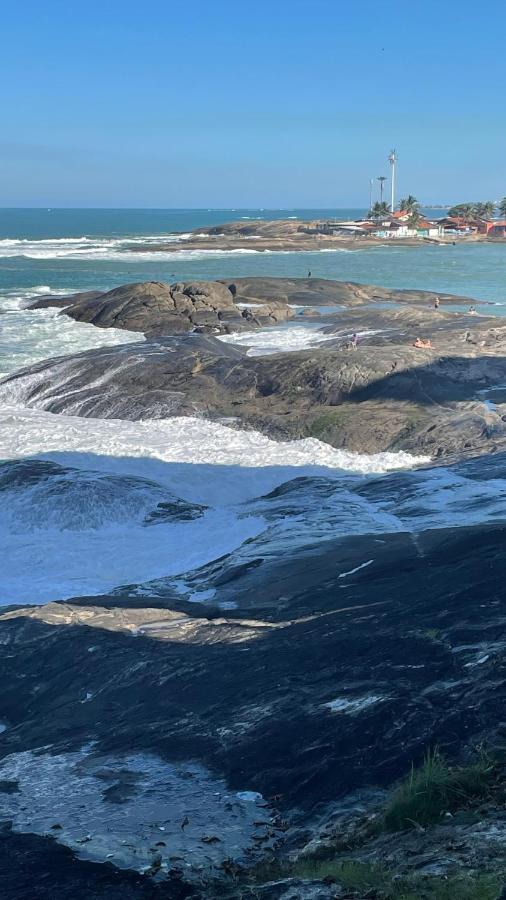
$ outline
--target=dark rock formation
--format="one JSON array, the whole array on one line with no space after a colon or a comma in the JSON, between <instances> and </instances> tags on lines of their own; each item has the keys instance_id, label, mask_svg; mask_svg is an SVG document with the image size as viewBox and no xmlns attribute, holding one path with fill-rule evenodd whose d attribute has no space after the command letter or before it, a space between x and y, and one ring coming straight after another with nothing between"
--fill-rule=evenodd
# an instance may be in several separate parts
<instances>
[{"instance_id":1,"label":"dark rock formation","mask_svg":"<svg viewBox=\"0 0 506 900\"><path fill-rule=\"evenodd\" d=\"M239 331L279 324L294 316L294 307L307 307L307 311L319 306L361 306L383 300L431 306L436 295L432 292L391 290L375 286L313 278L296 279L252 277L228 281L177 283L169 285L157 281L124 285L107 292L90 291L66 296L42 296L30 305L32 309L55 307L61 308L63 313L79 321L87 322L103 328L111 327L143 332L148 336L162 336L195 330L214 333ZM439 295L442 304L471 302L466 298L443 294Z\"/></svg>"},{"instance_id":2,"label":"dark rock formation","mask_svg":"<svg viewBox=\"0 0 506 900\"><path fill-rule=\"evenodd\" d=\"M366 479L297 476L241 508L264 519L266 529L234 551L192 572L119 588L105 595L0 612L0 855L2 898L168 900L199 898L326 899L351 896L341 885L292 877L244 888L244 870L267 857L310 846L353 847L360 858L384 861L404 872L429 866L444 842L445 860L437 859L438 873L486 862L501 868L506 831L503 810L480 809L480 817L496 817L492 824L442 822L433 834L374 837L366 847L354 848L352 823L381 811L391 788L433 746L459 761L482 743L497 749L504 743L506 530L497 507L505 470L503 454L450 467ZM406 306L387 311L375 308L374 288L333 283L239 279L232 283L126 286L103 295L74 298L68 310L77 320L144 331L234 327L264 309L287 311L289 304L353 306L326 319L329 341L310 350L259 357L205 334L179 334L44 362L2 381L0 398L64 413L132 419L199 414L283 437L319 437L338 447L367 451L402 448L437 456L466 456L506 447L506 409L500 386L506 384L505 327L493 320ZM77 503L71 464L25 459L0 467L0 492L44 486L53 505L51 482ZM201 518L206 508L165 491L142 514L145 529ZM88 499L118 485L98 467L91 480L81 479ZM343 350L346 334L367 331L356 352ZM434 349L420 351L411 344L417 334L432 341ZM364 534L353 533L353 521L362 520ZM141 491L150 485L131 477Z\"/></svg>"},{"instance_id":3,"label":"dark rock formation","mask_svg":"<svg viewBox=\"0 0 506 900\"><path fill-rule=\"evenodd\" d=\"M444 529L417 535L385 534L311 543L280 560L267 556L255 570L230 567L219 588L220 599L232 594L239 607L226 616L205 604L191 629L186 615L150 608L146 589L135 609L116 596L15 611L0 617L0 710L11 725L0 737L3 757L36 749L41 766L48 753L63 758L95 740L77 771L88 779L93 760L112 760L103 769L103 791L112 783L110 771L122 772L122 754L154 754L170 764L191 760L224 780L231 791L257 791L270 800L269 812L279 848L305 843L325 815L366 785L386 787L422 758L427 747L437 744L451 756L460 755L464 746L501 739L505 697L504 526L468 529ZM52 834L58 842L66 843L65 796L55 797L54 822L65 826ZM0 800L6 818L20 794L10 794ZM55 878L59 848L45 860ZM33 802L24 790L28 818ZM275 809L286 823L279 832ZM224 803L222 812L224 827L230 814ZM171 804L178 803L178 789L174 786ZM176 832L161 839L169 846ZM139 788L131 781L134 801ZM200 897L213 895L202 886Z\"/></svg>"},{"instance_id":4,"label":"dark rock formation","mask_svg":"<svg viewBox=\"0 0 506 900\"><path fill-rule=\"evenodd\" d=\"M506 434L504 396L493 409L483 403L483 391L506 382L506 361L501 352L505 340L504 330L486 331L488 356L476 356L476 348L465 344L454 327L448 334L438 330L438 352L419 350L400 342L395 328L389 339L384 334L364 340L355 353L340 350L341 340L310 350L252 358L232 345L204 335L193 334L95 350L59 360L46 361L7 378L0 385L0 397L8 402L12 398L51 411L87 416L136 419L202 414L215 419L231 419L277 438L317 437L335 446L369 453L389 449L404 449L436 456L496 450L505 444Z\"/></svg>"},{"instance_id":5,"label":"dark rock formation","mask_svg":"<svg viewBox=\"0 0 506 900\"><path fill-rule=\"evenodd\" d=\"M437 294L431 291L390 289L356 282L344 282L319 278L246 277L230 281L223 281L233 293L236 302L268 303L274 300L283 303L305 306L352 306L383 301L422 304L432 306L437 295L442 305L467 302L476 302L464 297L447 294Z\"/></svg>"},{"instance_id":6,"label":"dark rock formation","mask_svg":"<svg viewBox=\"0 0 506 900\"><path fill-rule=\"evenodd\" d=\"M86 302L90 302L102 296L104 292L98 291L87 291L85 292L79 292L64 296L58 295L45 295L40 297L35 301L30 303L28 308L33 309L60 308L64 309L69 306L75 303Z\"/></svg>"},{"instance_id":7,"label":"dark rock formation","mask_svg":"<svg viewBox=\"0 0 506 900\"><path fill-rule=\"evenodd\" d=\"M170 879L169 883L157 884L132 871L121 871L110 864L104 865L77 859L69 849L57 843L50 837L41 837L31 834L16 834L5 829L0 835L0 872L2 883L2 900L202 900L201 893L176 876Z\"/></svg>"},{"instance_id":8,"label":"dark rock formation","mask_svg":"<svg viewBox=\"0 0 506 900\"><path fill-rule=\"evenodd\" d=\"M111 327L143 332L151 336L193 331L229 332L277 323L291 317L294 311L285 303L264 302L253 310L236 306L232 292L222 282L199 282L167 284L159 282L147 282L135 284L127 284L104 293L98 292L70 295L66 297L40 297L30 308L62 307L64 313L77 321L87 322L103 328Z\"/></svg>"}]
</instances>

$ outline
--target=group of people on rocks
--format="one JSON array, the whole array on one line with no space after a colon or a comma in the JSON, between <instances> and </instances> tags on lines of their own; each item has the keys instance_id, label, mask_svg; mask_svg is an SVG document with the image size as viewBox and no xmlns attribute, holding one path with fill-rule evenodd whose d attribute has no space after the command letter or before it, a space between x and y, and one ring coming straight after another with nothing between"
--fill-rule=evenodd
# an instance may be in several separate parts
<instances>
[{"instance_id":1,"label":"group of people on rocks","mask_svg":"<svg viewBox=\"0 0 506 900\"><path fill-rule=\"evenodd\" d=\"M430 339L424 339L417 336L412 346L418 349L426 349L433 350L434 348ZM359 341L359 337L357 333L355 333L344 343L344 349L349 350L357 350ZM471 305L468 309L468 314L473 315L478 315L475 305ZM434 307L436 310L440 308L440 299L437 295L434 300ZM464 339L468 342L471 342L471 333L467 331ZM311 277L311 272L308 272L308 277Z\"/></svg>"}]
</instances>

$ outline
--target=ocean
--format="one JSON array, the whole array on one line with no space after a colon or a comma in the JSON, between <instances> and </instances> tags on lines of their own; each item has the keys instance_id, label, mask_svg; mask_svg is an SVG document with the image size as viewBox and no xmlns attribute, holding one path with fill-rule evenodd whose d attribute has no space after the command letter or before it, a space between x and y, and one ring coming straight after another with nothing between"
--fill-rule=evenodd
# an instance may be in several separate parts
<instances>
[{"instance_id":1,"label":"ocean","mask_svg":"<svg viewBox=\"0 0 506 900\"><path fill-rule=\"evenodd\" d=\"M149 597L154 585L172 578L185 598L197 603L211 598L204 584L201 591L188 587L187 574L226 554L255 551L255 539L269 546L269 553L283 553L286 546L353 533L381 533L502 520L506 485L503 472L417 468L431 461L401 453L359 454L337 450L315 439L279 443L259 434L200 419L184 418L137 422L89 419L55 414L25 403L14 387L0 388L0 532L1 562L0 604L39 603L107 592L130 584ZM420 288L464 294L494 303L494 312L506 313L506 245L391 247L313 253L195 252L138 254L126 247L232 219L343 216L359 215L360 210L1 210L0 215L0 375L43 360L101 346L143 340L143 336L74 322L53 310L26 310L29 299L44 293L106 288L133 281L207 279L253 275L305 276L309 268L315 276L404 288ZM301 476L326 478L334 485L328 508L314 510L304 496L273 523L261 498L276 487ZM315 341L315 330L302 320L298 331L286 329L255 335L255 353L309 346ZM199 514L177 520L156 515L159 504L199 504ZM368 478L376 485L369 500L361 489ZM387 473L404 470L401 482Z\"/></svg>"},{"instance_id":2,"label":"ocean","mask_svg":"<svg viewBox=\"0 0 506 900\"><path fill-rule=\"evenodd\" d=\"M306 253L260 253L256 250L231 252L190 250L179 253L136 253L126 249L138 243L157 242L175 232L188 233L191 229L233 220L293 218L354 217L366 211L358 209L188 210L74 210L70 209L38 210L0 210L0 292L23 292L40 285L49 286L52 290L107 289L127 281L207 279L256 275L305 276L310 268L313 276L366 282L394 288L417 288L462 294L506 306L506 246L497 244L478 244L471 246L374 247L370 249Z\"/></svg>"}]
</instances>

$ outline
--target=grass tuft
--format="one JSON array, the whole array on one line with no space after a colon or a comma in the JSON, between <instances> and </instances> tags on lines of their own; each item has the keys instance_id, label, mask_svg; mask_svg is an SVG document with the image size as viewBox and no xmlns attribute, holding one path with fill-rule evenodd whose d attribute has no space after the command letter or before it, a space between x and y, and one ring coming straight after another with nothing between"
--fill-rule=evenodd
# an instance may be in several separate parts
<instances>
[{"instance_id":1,"label":"grass tuft","mask_svg":"<svg viewBox=\"0 0 506 900\"><path fill-rule=\"evenodd\" d=\"M504 882L503 877L497 874L486 873L440 876L426 876L418 874L398 875L393 871L376 864L340 858L335 860L321 861L302 860L265 870L259 870L257 874L256 887L270 879L289 878L318 881L325 880L329 885L334 884L349 892L349 896L362 899L365 895L381 900L496 900ZM248 900L257 896L254 885L250 883L249 887L245 886L240 897Z\"/></svg>"},{"instance_id":2,"label":"grass tuft","mask_svg":"<svg viewBox=\"0 0 506 900\"><path fill-rule=\"evenodd\" d=\"M496 763L483 751L479 751L475 762L466 766L451 766L436 748L428 751L422 765L417 770L413 767L409 776L394 793L383 817L383 827L388 831L402 831L410 828L425 827L440 822L445 813L466 807L490 796L490 790L496 777Z\"/></svg>"}]
</instances>

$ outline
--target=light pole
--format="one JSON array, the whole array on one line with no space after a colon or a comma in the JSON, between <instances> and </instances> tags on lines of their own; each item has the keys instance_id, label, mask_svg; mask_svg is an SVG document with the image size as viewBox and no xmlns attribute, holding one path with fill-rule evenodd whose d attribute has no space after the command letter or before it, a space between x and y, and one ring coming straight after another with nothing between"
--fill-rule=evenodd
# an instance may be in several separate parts
<instances>
[{"instance_id":1,"label":"light pole","mask_svg":"<svg viewBox=\"0 0 506 900\"><path fill-rule=\"evenodd\" d=\"M387 180L385 176L380 176L376 179L380 182L380 202L383 203L383 199L384 183Z\"/></svg>"},{"instance_id":2,"label":"light pole","mask_svg":"<svg viewBox=\"0 0 506 900\"><path fill-rule=\"evenodd\" d=\"M388 159L390 163L391 167L391 212L394 212L395 206L395 187L396 167L397 157L395 148L390 151Z\"/></svg>"},{"instance_id":3,"label":"light pole","mask_svg":"<svg viewBox=\"0 0 506 900\"><path fill-rule=\"evenodd\" d=\"M372 178L370 179L369 192L369 213L372 209L372 203L373 189L374 179Z\"/></svg>"}]
</instances>

